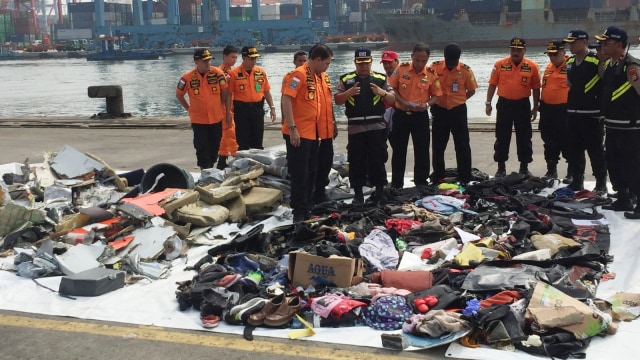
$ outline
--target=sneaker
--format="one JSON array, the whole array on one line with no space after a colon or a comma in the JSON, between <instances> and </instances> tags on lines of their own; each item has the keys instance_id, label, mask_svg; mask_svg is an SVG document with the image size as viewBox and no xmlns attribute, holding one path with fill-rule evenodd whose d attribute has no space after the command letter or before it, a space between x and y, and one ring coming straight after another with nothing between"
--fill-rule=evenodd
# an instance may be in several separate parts
<instances>
[{"instance_id":1,"label":"sneaker","mask_svg":"<svg viewBox=\"0 0 640 360\"><path fill-rule=\"evenodd\" d=\"M201 320L202 324L202 327L207 328L214 328L218 326L220 319L220 317L216 315L206 315L208 316L204 316Z\"/></svg>"},{"instance_id":2,"label":"sneaker","mask_svg":"<svg viewBox=\"0 0 640 360\"><path fill-rule=\"evenodd\" d=\"M254 271L259 269L260 267L259 263L250 259L243 253L239 253L237 254L232 254L228 255L225 259L225 263L230 267L238 274L245 274L250 271Z\"/></svg>"},{"instance_id":3,"label":"sneaker","mask_svg":"<svg viewBox=\"0 0 640 360\"><path fill-rule=\"evenodd\" d=\"M230 275L226 275L222 278L214 283L215 286L227 288L231 286L241 279L241 275L237 274L228 274Z\"/></svg>"},{"instance_id":4,"label":"sneaker","mask_svg":"<svg viewBox=\"0 0 640 360\"><path fill-rule=\"evenodd\" d=\"M256 286L258 286L262 280L264 276L264 273L259 269L254 271L250 271L243 279L245 281L249 281L253 282Z\"/></svg>"}]
</instances>

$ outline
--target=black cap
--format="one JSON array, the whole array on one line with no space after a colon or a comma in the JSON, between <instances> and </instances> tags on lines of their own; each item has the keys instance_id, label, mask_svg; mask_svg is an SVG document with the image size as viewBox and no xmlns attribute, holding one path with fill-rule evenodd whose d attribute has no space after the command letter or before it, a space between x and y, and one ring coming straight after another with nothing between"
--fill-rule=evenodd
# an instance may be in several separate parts
<instances>
[{"instance_id":1,"label":"black cap","mask_svg":"<svg viewBox=\"0 0 640 360\"><path fill-rule=\"evenodd\" d=\"M516 38L512 38L510 42L510 48L526 48L526 42L525 40L518 37L514 37Z\"/></svg>"},{"instance_id":2,"label":"black cap","mask_svg":"<svg viewBox=\"0 0 640 360\"><path fill-rule=\"evenodd\" d=\"M195 50L194 51L194 60L206 60L213 59L213 57L208 49L197 49Z\"/></svg>"},{"instance_id":3,"label":"black cap","mask_svg":"<svg viewBox=\"0 0 640 360\"><path fill-rule=\"evenodd\" d=\"M461 52L462 51L460 46L459 45L454 43L450 43L444 48L444 52L445 64L446 66L451 68L457 66L458 63L460 58Z\"/></svg>"},{"instance_id":4,"label":"black cap","mask_svg":"<svg viewBox=\"0 0 640 360\"><path fill-rule=\"evenodd\" d=\"M587 32L583 30L571 30L563 41L567 43L571 43L577 41L575 40L580 40L584 39L588 40L589 36Z\"/></svg>"},{"instance_id":5,"label":"black cap","mask_svg":"<svg viewBox=\"0 0 640 360\"><path fill-rule=\"evenodd\" d=\"M548 43L547 47L547 51L545 51L545 54L550 54L548 53L554 54L558 53L559 50L564 50L565 46L563 42L561 41L553 40Z\"/></svg>"},{"instance_id":6,"label":"black cap","mask_svg":"<svg viewBox=\"0 0 640 360\"><path fill-rule=\"evenodd\" d=\"M260 56L256 47L250 46L246 46L242 48L241 53L242 56L254 57L258 57Z\"/></svg>"},{"instance_id":7,"label":"black cap","mask_svg":"<svg viewBox=\"0 0 640 360\"><path fill-rule=\"evenodd\" d=\"M602 42L598 40L597 39L594 43L588 44L588 48L591 49L596 49L602 46Z\"/></svg>"},{"instance_id":8,"label":"black cap","mask_svg":"<svg viewBox=\"0 0 640 360\"><path fill-rule=\"evenodd\" d=\"M355 63L370 63L372 62L372 58L370 49L362 47L359 47L359 48L355 50Z\"/></svg>"},{"instance_id":9,"label":"black cap","mask_svg":"<svg viewBox=\"0 0 640 360\"><path fill-rule=\"evenodd\" d=\"M609 40L609 39L622 42L624 44L626 44L628 39L626 31L619 27L615 26L611 26L606 29L602 35L597 35L594 37L598 40L603 41Z\"/></svg>"}]
</instances>

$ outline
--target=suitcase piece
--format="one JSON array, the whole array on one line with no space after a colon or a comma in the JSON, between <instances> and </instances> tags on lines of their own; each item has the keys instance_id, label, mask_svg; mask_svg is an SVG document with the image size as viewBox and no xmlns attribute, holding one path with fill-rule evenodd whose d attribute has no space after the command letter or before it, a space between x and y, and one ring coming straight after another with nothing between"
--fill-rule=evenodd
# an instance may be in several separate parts
<instances>
[{"instance_id":1,"label":"suitcase piece","mask_svg":"<svg viewBox=\"0 0 640 360\"><path fill-rule=\"evenodd\" d=\"M110 269L100 268L95 268L72 275L62 277L59 288L59 293L74 296L98 296L117 289L124 287L125 281L125 272Z\"/></svg>"},{"instance_id":2,"label":"suitcase piece","mask_svg":"<svg viewBox=\"0 0 640 360\"><path fill-rule=\"evenodd\" d=\"M217 205L212 205L200 203L186 205L177 210L177 216L179 220L186 223L190 223L196 226L216 226L226 221L229 216L229 210L223 206Z\"/></svg>"},{"instance_id":3,"label":"suitcase piece","mask_svg":"<svg viewBox=\"0 0 640 360\"><path fill-rule=\"evenodd\" d=\"M251 189L243 193L243 196L246 206L247 215L259 214L271 211L277 209L281 202L283 197L283 194L281 190L262 187L252 187Z\"/></svg>"}]
</instances>

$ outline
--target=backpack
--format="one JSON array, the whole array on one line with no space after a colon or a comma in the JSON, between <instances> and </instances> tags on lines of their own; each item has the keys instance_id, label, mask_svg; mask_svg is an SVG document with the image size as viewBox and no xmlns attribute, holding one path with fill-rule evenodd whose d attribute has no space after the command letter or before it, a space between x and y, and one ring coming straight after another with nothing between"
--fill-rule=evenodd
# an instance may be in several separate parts
<instances>
[{"instance_id":1,"label":"backpack","mask_svg":"<svg viewBox=\"0 0 640 360\"><path fill-rule=\"evenodd\" d=\"M397 295L387 295L379 298L363 310L363 317L366 325L378 330L397 330L402 328L402 324L412 315L412 309L407 303L405 297Z\"/></svg>"}]
</instances>

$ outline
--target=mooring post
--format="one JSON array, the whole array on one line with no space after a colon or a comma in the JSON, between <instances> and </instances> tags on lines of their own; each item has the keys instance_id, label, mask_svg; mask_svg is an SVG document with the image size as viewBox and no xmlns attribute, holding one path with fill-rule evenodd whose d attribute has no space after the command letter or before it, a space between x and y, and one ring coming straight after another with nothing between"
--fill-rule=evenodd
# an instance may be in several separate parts
<instances>
[{"instance_id":1,"label":"mooring post","mask_svg":"<svg viewBox=\"0 0 640 360\"><path fill-rule=\"evenodd\" d=\"M122 87L119 85L105 85L101 86L92 86L88 87L88 96L91 98L106 98L106 113L111 116L116 117L122 117L124 113L124 109L122 91Z\"/></svg>"}]
</instances>

